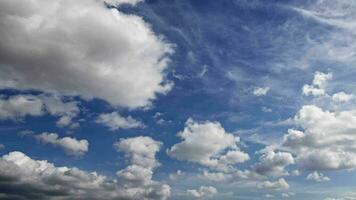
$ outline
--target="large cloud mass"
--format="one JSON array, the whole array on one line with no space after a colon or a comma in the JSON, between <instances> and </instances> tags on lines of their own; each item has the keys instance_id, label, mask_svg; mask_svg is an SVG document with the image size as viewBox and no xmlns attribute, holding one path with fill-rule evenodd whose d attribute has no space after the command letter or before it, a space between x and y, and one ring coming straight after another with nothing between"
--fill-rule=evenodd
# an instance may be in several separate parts
<instances>
[{"instance_id":1,"label":"large cloud mass","mask_svg":"<svg viewBox=\"0 0 356 200\"><path fill-rule=\"evenodd\" d=\"M13 199L30 200L34 199L43 200L89 200L112 200L116 199L129 200L160 200L167 199L170 194L170 188L168 185L152 180L152 173L151 169L136 165L131 165L124 169L117 172L118 176L116 180L111 180L94 172L87 172L74 167L73 168L65 167L57 167L50 163L44 160L34 160L20 152L12 152L0 158L0 187L1 199Z\"/></svg>"},{"instance_id":2,"label":"large cloud mass","mask_svg":"<svg viewBox=\"0 0 356 200\"><path fill-rule=\"evenodd\" d=\"M297 154L297 162L306 169L313 170L327 170L350 169L356 169L356 110L351 110L336 112L326 111L314 105L304 105L295 117L295 122L304 130L300 131L294 129L290 129L284 139L284 146L289 148Z\"/></svg>"},{"instance_id":3,"label":"large cloud mass","mask_svg":"<svg viewBox=\"0 0 356 200\"><path fill-rule=\"evenodd\" d=\"M56 92L67 95L79 95L86 99L99 98L107 101L113 105L134 108L150 105L151 100L155 99L156 93L166 93L171 86L165 79L164 70L166 69L168 60L166 56L172 52L171 45L166 43L152 32L150 26L137 16L125 14L115 9L108 9L103 1L93 0L78 0L74 1L68 0L51 1L43 0L2 0L0 4L1 41L0 46L0 88L33 89L48 92ZM121 1L115 4L126 3L134 4L140 1ZM116 1L109 1L110 4Z\"/></svg>"}]
</instances>

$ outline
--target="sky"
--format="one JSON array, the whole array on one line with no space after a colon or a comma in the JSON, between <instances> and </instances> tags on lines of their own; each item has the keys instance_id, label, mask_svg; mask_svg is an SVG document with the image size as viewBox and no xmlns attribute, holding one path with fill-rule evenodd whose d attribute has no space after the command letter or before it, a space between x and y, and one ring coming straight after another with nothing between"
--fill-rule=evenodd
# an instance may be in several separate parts
<instances>
[{"instance_id":1,"label":"sky","mask_svg":"<svg viewBox=\"0 0 356 200\"><path fill-rule=\"evenodd\" d=\"M192 199L231 200L288 199L303 200L356 200L356 62L356 1L350 0L95 0L0 0L0 140L0 199L21 200L186 200Z\"/></svg>"}]
</instances>

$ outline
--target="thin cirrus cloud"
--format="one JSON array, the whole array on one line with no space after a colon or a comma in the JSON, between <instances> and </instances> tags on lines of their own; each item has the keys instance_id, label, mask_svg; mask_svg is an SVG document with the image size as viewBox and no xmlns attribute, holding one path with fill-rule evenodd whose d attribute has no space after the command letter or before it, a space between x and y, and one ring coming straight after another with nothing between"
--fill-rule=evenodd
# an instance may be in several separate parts
<instances>
[{"instance_id":1,"label":"thin cirrus cloud","mask_svg":"<svg viewBox=\"0 0 356 200\"><path fill-rule=\"evenodd\" d=\"M1 11L0 22L3 27L0 32L2 39L0 46L1 67L0 72L0 88L11 88L21 90L32 89L47 92L57 92L63 95L78 95L86 99L98 98L106 101L115 106L134 108L149 106L156 97L156 94L164 94L171 89L172 83L166 80L164 72L169 61L168 55L173 52L171 45L155 34L141 17L125 14L115 9L109 9L105 7L104 1L91 0L87 1L82 0L76 1L64 0L57 2L43 0L29 1L19 1L5 0L0 3ZM106 1L106 3L129 3L134 4L140 1Z\"/></svg>"}]
</instances>

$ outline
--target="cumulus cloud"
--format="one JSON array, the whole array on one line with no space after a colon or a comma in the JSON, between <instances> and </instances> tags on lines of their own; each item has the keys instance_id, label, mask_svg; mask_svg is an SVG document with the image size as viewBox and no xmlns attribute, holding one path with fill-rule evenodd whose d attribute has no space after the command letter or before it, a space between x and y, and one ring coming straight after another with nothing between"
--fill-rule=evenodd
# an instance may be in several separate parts
<instances>
[{"instance_id":1,"label":"cumulus cloud","mask_svg":"<svg viewBox=\"0 0 356 200\"><path fill-rule=\"evenodd\" d=\"M20 152L12 152L0 158L0 188L2 188L2 197L6 199L20 199L24 200L39 199L54 200L58 199L69 200L75 199L80 200L90 199L95 200L109 200L120 199L135 200L139 199L152 200L166 200L170 193L170 189L168 185L163 185L157 182L150 180L143 185L132 185L128 186L124 179L120 178L116 180L111 180L104 176L100 175L95 172L87 172L74 167L56 167L55 165L44 160L34 160Z\"/></svg>"},{"instance_id":2,"label":"cumulus cloud","mask_svg":"<svg viewBox=\"0 0 356 200\"><path fill-rule=\"evenodd\" d=\"M257 173L264 176L275 176L275 177L288 175L288 173L285 168L290 165L295 163L294 159L291 153L287 152L276 152L272 150L267 150L267 151L263 153L261 157L259 159L259 163L258 163L253 166L253 170Z\"/></svg>"},{"instance_id":3,"label":"cumulus cloud","mask_svg":"<svg viewBox=\"0 0 356 200\"><path fill-rule=\"evenodd\" d=\"M32 117L41 116L47 114L60 117L56 124L61 127L67 127L74 128L79 126L78 122L73 122L72 119L77 116L80 111L78 106L78 102L74 101L63 101L60 97L51 95L52 96L44 95L35 96L33 95L15 95L5 98L4 96L0 98L0 120L13 120L17 121L22 119L27 116L34 116Z\"/></svg>"},{"instance_id":4,"label":"cumulus cloud","mask_svg":"<svg viewBox=\"0 0 356 200\"><path fill-rule=\"evenodd\" d=\"M255 89L254 87L253 94L256 96L263 96L267 94L270 89L269 87L256 87Z\"/></svg>"},{"instance_id":5,"label":"cumulus cloud","mask_svg":"<svg viewBox=\"0 0 356 200\"><path fill-rule=\"evenodd\" d=\"M86 99L100 98L116 106L135 108L147 106L155 99L157 94L165 94L173 85L165 79L165 73L169 60L167 56L173 52L172 45L166 43L162 37L155 34L150 27L141 17L131 14L126 14L114 8L109 9L101 0L62 0L58 1L36 0L31 1L21 0L16 1L10 0L2 0L0 4L1 11L0 22L2 26L0 33L2 40L0 47L0 88L11 88L21 90L36 90L63 95L78 95ZM135 4L141 0L107 0L106 3L118 5L125 3Z\"/></svg>"},{"instance_id":6,"label":"cumulus cloud","mask_svg":"<svg viewBox=\"0 0 356 200\"><path fill-rule=\"evenodd\" d=\"M306 179L309 180L315 181L318 182L323 182L330 181L330 178L325 176L325 175L316 171L313 172L307 175Z\"/></svg>"},{"instance_id":7,"label":"cumulus cloud","mask_svg":"<svg viewBox=\"0 0 356 200\"><path fill-rule=\"evenodd\" d=\"M311 85L306 84L306 85L303 86L302 91L303 95L310 96L308 95L316 96L320 96L325 95L325 89L327 81L332 79L332 74L330 73L325 73L317 71L318 72L315 72L313 81Z\"/></svg>"},{"instance_id":8,"label":"cumulus cloud","mask_svg":"<svg viewBox=\"0 0 356 200\"><path fill-rule=\"evenodd\" d=\"M237 163L242 163L249 159L248 154L242 152L238 149L237 144L240 138L226 132L219 122L212 122L208 121L202 122L197 122L191 119L187 119L184 130L177 134L183 141L172 146L167 152L170 156L177 159L201 164L202 165L219 169L224 170Z\"/></svg>"},{"instance_id":9,"label":"cumulus cloud","mask_svg":"<svg viewBox=\"0 0 356 200\"><path fill-rule=\"evenodd\" d=\"M165 184L160 183L152 180L153 170L161 164L156 160L155 155L160 150L161 142L156 141L149 137L145 136L140 136L132 138L122 139L114 144L117 150L124 153L130 164L125 168L117 172L118 180L119 184L126 188L130 188L131 192L135 192L138 188L148 188L149 196L145 199L167 199L170 195L170 186Z\"/></svg>"},{"instance_id":10,"label":"cumulus cloud","mask_svg":"<svg viewBox=\"0 0 356 200\"><path fill-rule=\"evenodd\" d=\"M97 119L96 122L104 125L108 127L109 127L110 130L113 131L120 129L126 129L139 128L143 128L144 126L144 124L142 122L138 121L130 116L126 117L126 118L121 116L121 115L116 112L111 112L113 113L108 113L100 114Z\"/></svg>"},{"instance_id":11,"label":"cumulus cloud","mask_svg":"<svg viewBox=\"0 0 356 200\"><path fill-rule=\"evenodd\" d=\"M158 166L159 166L159 162L156 160L155 155L159 150L162 144L161 142L156 141L149 137L141 136L132 138L124 139L123 139L118 142L117 141L114 145L118 151L124 152L126 156L129 160L131 164L143 166L149 168L154 168Z\"/></svg>"},{"instance_id":12,"label":"cumulus cloud","mask_svg":"<svg viewBox=\"0 0 356 200\"><path fill-rule=\"evenodd\" d=\"M288 148L296 154L296 159L298 164L311 171L324 170L354 169L356 166L356 151L355 147L356 143L356 138L355 134L356 128L356 111L354 110L335 112L324 110L314 105L306 105L302 107L294 118L295 122L302 130L290 129L284 137L283 146Z\"/></svg>"},{"instance_id":13,"label":"cumulus cloud","mask_svg":"<svg viewBox=\"0 0 356 200\"><path fill-rule=\"evenodd\" d=\"M49 144L62 148L67 154L77 156L81 156L87 153L89 147L89 143L86 139L78 140L75 138L67 137L59 138L58 134L54 133L49 133L45 132L34 136L37 140L44 144Z\"/></svg>"},{"instance_id":14,"label":"cumulus cloud","mask_svg":"<svg viewBox=\"0 0 356 200\"><path fill-rule=\"evenodd\" d=\"M17 95L19 96L14 96L7 98L9 99L1 98L0 99L0 119L3 120L7 119L16 120L20 119L27 116L39 116L44 114L43 105L42 101L34 96L28 95Z\"/></svg>"},{"instance_id":15,"label":"cumulus cloud","mask_svg":"<svg viewBox=\"0 0 356 200\"><path fill-rule=\"evenodd\" d=\"M248 170L240 170L236 169L229 172L210 172L206 170L204 170L202 174L199 175L200 178L206 180L217 182L236 182L244 180L259 180L263 178L263 177L259 175L252 171Z\"/></svg>"},{"instance_id":16,"label":"cumulus cloud","mask_svg":"<svg viewBox=\"0 0 356 200\"><path fill-rule=\"evenodd\" d=\"M332 100L335 102L348 102L356 98L355 95L351 94L348 94L344 92L339 92L332 95Z\"/></svg>"},{"instance_id":17,"label":"cumulus cloud","mask_svg":"<svg viewBox=\"0 0 356 200\"><path fill-rule=\"evenodd\" d=\"M294 192L284 192L286 193L282 193L281 196L284 198L290 198L296 195L295 194Z\"/></svg>"},{"instance_id":18,"label":"cumulus cloud","mask_svg":"<svg viewBox=\"0 0 356 200\"><path fill-rule=\"evenodd\" d=\"M275 181L265 181L259 184L258 183L258 188L262 189L277 190L285 190L289 188L290 187L288 183L286 182L284 178L281 178Z\"/></svg>"},{"instance_id":19,"label":"cumulus cloud","mask_svg":"<svg viewBox=\"0 0 356 200\"><path fill-rule=\"evenodd\" d=\"M217 189L215 187L209 186L200 186L200 188L198 189L190 189L186 191L187 195L196 198L208 198L212 197L218 193Z\"/></svg>"}]
</instances>

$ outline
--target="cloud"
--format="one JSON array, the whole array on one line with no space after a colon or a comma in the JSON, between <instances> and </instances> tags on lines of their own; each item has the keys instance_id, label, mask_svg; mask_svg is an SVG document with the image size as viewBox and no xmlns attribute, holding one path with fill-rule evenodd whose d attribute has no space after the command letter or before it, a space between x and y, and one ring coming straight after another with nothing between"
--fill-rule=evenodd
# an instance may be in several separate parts
<instances>
[{"instance_id":1,"label":"cloud","mask_svg":"<svg viewBox=\"0 0 356 200\"><path fill-rule=\"evenodd\" d=\"M169 179L172 180L176 180L184 176L186 174L180 170L177 170L175 173L169 174Z\"/></svg>"},{"instance_id":2,"label":"cloud","mask_svg":"<svg viewBox=\"0 0 356 200\"><path fill-rule=\"evenodd\" d=\"M36 96L32 95L23 95L14 95L7 98L3 97L0 98L0 120L14 120L16 121L21 120L27 116L31 116L34 117L38 116L42 116L46 114L51 114L51 115L60 117L56 124L60 127L67 127L74 128L79 126L78 122L73 122L72 119L77 116L80 111L78 106L78 102L74 101L70 101L64 102L60 97L56 96L40 95Z\"/></svg>"},{"instance_id":3,"label":"cloud","mask_svg":"<svg viewBox=\"0 0 356 200\"><path fill-rule=\"evenodd\" d=\"M236 182L244 180L244 181L249 180L259 180L264 177L262 177L252 171L248 170L240 170L236 169L229 172L209 172L208 170L204 170L202 174L199 175L199 177L205 180L217 182Z\"/></svg>"},{"instance_id":4,"label":"cloud","mask_svg":"<svg viewBox=\"0 0 356 200\"><path fill-rule=\"evenodd\" d=\"M143 185L133 185L127 186L123 179L111 180L94 172L87 172L74 167L56 167L55 165L44 160L34 160L20 152L12 152L0 158L0 188L2 188L2 196L6 199L20 199L24 200L39 199L54 200L58 199L69 200L75 199L80 200L90 199L95 200L109 200L120 199L135 200L139 199L154 200L166 200L170 193L169 186L150 180Z\"/></svg>"},{"instance_id":5,"label":"cloud","mask_svg":"<svg viewBox=\"0 0 356 200\"><path fill-rule=\"evenodd\" d=\"M348 102L356 98L355 95L351 94L348 94L344 92L339 92L332 95L332 100L335 102Z\"/></svg>"},{"instance_id":6,"label":"cloud","mask_svg":"<svg viewBox=\"0 0 356 200\"><path fill-rule=\"evenodd\" d=\"M356 198L356 193L354 192L349 192L344 194L340 197L334 197L336 198L331 197L328 197L323 200L355 200Z\"/></svg>"},{"instance_id":7,"label":"cloud","mask_svg":"<svg viewBox=\"0 0 356 200\"><path fill-rule=\"evenodd\" d=\"M323 182L330 181L330 178L325 176L323 175L325 174L319 173L316 171L313 172L307 175L306 179L309 180L315 181L318 182Z\"/></svg>"},{"instance_id":8,"label":"cloud","mask_svg":"<svg viewBox=\"0 0 356 200\"><path fill-rule=\"evenodd\" d=\"M149 106L158 94L164 94L170 90L172 85L165 77L165 73L169 60L167 56L173 52L172 45L168 44L161 36L157 36L146 22L141 17L131 14L125 14L114 8L110 9L100 0L63 0L59 1L35 0L31 1L21 0L17 1L5 0L0 3L1 11L0 22L2 26L0 33L2 40L0 47L0 88L9 88L21 90L36 90L63 95L78 95L85 99L100 98L115 106L134 108ZM110 0L105 2L117 4L125 3L136 4L139 0Z\"/></svg>"},{"instance_id":9,"label":"cloud","mask_svg":"<svg viewBox=\"0 0 356 200\"><path fill-rule=\"evenodd\" d=\"M63 149L67 154L77 156L81 156L87 153L89 147L89 143L86 139L78 140L75 138L67 137L59 138L58 134L54 133L49 133L45 132L34 136L37 140L44 144L50 144L54 146L57 146Z\"/></svg>"},{"instance_id":10,"label":"cloud","mask_svg":"<svg viewBox=\"0 0 356 200\"><path fill-rule=\"evenodd\" d=\"M270 89L269 87L256 87L255 89L254 87L253 94L256 96L263 96L267 94Z\"/></svg>"},{"instance_id":11,"label":"cloud","mask_svg":"<svg viewBox=\"0 0 356 200\"><path fill-rule=\"evenodd\" d=\"M265 198L274 198L275 196L276 195L270 194L265 194Z\"/></svg>"},{"instance_id":12,"label":"cloud","mask_svg":"<svg viewBox=\"0 0 356 200\"><path fill-rule=\"evenodd\" d=\"M258 188L262 189L277 190L285 190L289 188L289 184L286 182L284 178L281 178L275 181L265 181L259 184L258 183Z\"/></svg>"},{"instance_id":13,"label":"cloud","mask_svg":"<svg viewBox=\"0 0 356 200\"><path fill-rule=\"evenodd\" d=\"M162 144L161 142L156 141L149 137L144 136L141 136L132 138L124 139L123 139L115 143L114 145L117 150L125 153L127 158L129 159L131 164L143 166L149 168L154 168L158 166L159 166L159 162L155 159L155 155L159 150Z\"/></svg>"},{"instance_id":14,"label":"cloud","mask_svg":"<svg viewBox=\"0 0 356 200\"><path fill-rule=\"evenodd\" d=\"M330 73L326 73L318 72L319 71L315 72L314 77L312 84L313 85L307 85L307 84L303 86L302 91L303 95L310 96L308 95L316 96L320 96L325 95L325 89L327 81L332 79L332 74Z\"/></svg>"},{"instance_id":15,"label":"cloud","mask_svg":"<svg viewBox=\"0 0 356 200\"><path fill-rule=\"evenodd\" d=\"M238 149L237 144L240 138L226 132L219 122L212 122L208 121L202 122L197 122L191 119L187 119L184 130L177 134L183 141L174 145L169 149L167 151L168 155L179 160L183 160L200 164L206 166L224 170L231 167L231 165L238 163L242 163L249 159L248 154L242 152Z\"/></svg>"},{"instance_id":16,"label":"cloud","mask_svg":"<svg viewBox=\"0 0 356 200\"><path fill-rule=\"evenodd\" d=\"M210 198L217 194L218 192L216 188L211 186L200 186L200 188L198 189L191 189L186 191L187 195L196 198Z\"/></svg>"},{"instance_id":17,"label":"cloud","mask_svg":"<svg viewBox=\"0 0 356 200\"><path fill-rule=\"evenodd\" d=\"M40 116L44 114L43 105L42 101L39 99L33 96L29 95L17 95L19 96L14 96L10 97L7 99L1 98L0 101L0 119L3 120L7 119L16 120L20 119L27 116Z\"/></svg>"},{"instance_id":18,"label":"cloud","mask_svg":"<svg viewBox=\"0 0 356 200\"><path fill-rule=\"evenodd\" d=\"M290 198L296 195L295 194L294 192L285 192L287 193L283 193L280 195L284 198Z\"/></svg>"},{"instance_id":19,"label":"cloud","mask_svg":"<svg viewBox=\"0 0 356 200\"><path fill-rule=\"evenodd\" d=\"M314 105L306 105L302 107L294 118L296 125L302 129L302 131L293 129L290 129L284 137L283 146L288 148L296 154L297 163L306 169L314 171L321 170L329 170L352 169L356 168L356 148L355 150L356 138L355 134L356 126L356 110L350 110L335 112L324 110Z\"/></svg>"},{"instance_id":20,"label":"cloud","mask_svg":"<svg viewBox=\"0 0 356 200\"><path fill-rule=\"evenodd\" d=\"M108 113L100 114L97 119L96 122L104 125L108 127L109 127L110 130L113 131L120 129L126 129L139 128L143 128L144 126L144 124L142 122L138 121L130 116L126 117L126 118L121 116L121 115L116 112L111 112L113 113Z\"/></svg>"},{"instance_id":21,"label":"cloud","mask_svg":"<svg viewBox=\"0 0 356 200\"><path fill-rule=\"evenodd\" d=\"M267 151L263 153L263 155L259 158L259 162L252 167L254 172L264 176L272 176L276 177L288 175L288 173L285 168L290 165L295 163L294 159L291 153L287 152L275 152L272 150L267 150Z\"/></svg>"},{"instance_id":22,"label":"cloud","mask_svg":"<svg viewBox=\"0 0 356 200\"><path fill-rule=\"evenodd\" d=\"M156 160L155 155L159 150L162 143L154 140L152 138L145 136L140 136L132 138L122 139L114 144L117 150L124 153L130 164L125 168L117 172L118 182L125 188L131 188L131 192L135 193L138 188L146 188L151 193L145 198L150 199L167 199L170 195L170 186L165 184L160 183L152 180L153 170L161 164ZM134 198L137 199L143 199L141 198Z\"/></svg>"}]
</instances>

